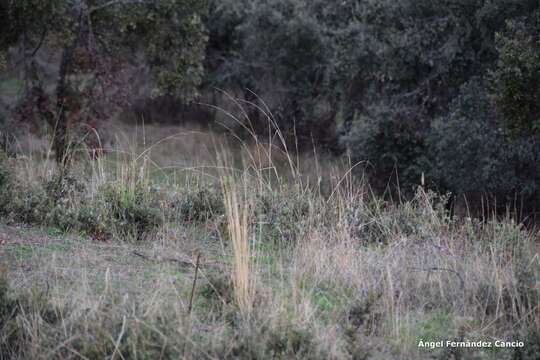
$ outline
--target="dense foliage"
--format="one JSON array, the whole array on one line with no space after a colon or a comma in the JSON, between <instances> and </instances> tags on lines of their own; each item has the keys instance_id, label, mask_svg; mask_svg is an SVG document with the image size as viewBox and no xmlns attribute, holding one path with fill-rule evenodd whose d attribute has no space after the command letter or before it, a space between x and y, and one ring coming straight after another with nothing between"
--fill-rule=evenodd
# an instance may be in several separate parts
<instances>
[{"instance_id":1,"label":"dense foliage","mask_svg":"<svg viewBox=\"0 0 540 360\"><path fill-rule=\"evenodd\" d=\"M54 131L54 148L58 163L66 163L69 157L68 149L73 141L71 133L76 126L96 129L98 121L111 118L115 113L129 105L133 96L141 91L137 86L136 80L142 73L148 75L144 78L150 85L152 95L175 94L190 100L195 96L202 77L206 35L203 21L206 15L207 5L204 0L116 1L68 1L4 0L0 6L0 16L3 20L0 39L0 50L6 51L15 46L19 48L20 55L15 65L22 65L24 72L25 97L15 112L23 121L36 117L47 122ZM57 61L47 65L54 68L53 81L47 78L47 68L34 59L39 50L51 52ZM53 91L48 90L53 82Z\"/></svg>"},{"instance_id":2,"label":"dense foliage","mask_svg":"<svg viewBox=\"0 0 540 360\"><path fill-rule=\"evenodd\" d=\"M65 135L71 113L87 124L126 108L134 98L167 95L166 101L194 99L198 93L213 94L212 105L223 105L215 96L221 89L240 99L252 129L262 134L268 131L267 118L261 110L270 114L293 145L310 149L314 143L335 153L349 153L354 162L365 162L373 184L381 190L399 185L403 194L412 193L422 177L437 190L469 194L488 194L506 199L518 197L532 203L539 199L540 149L540 4L535 0L452 0L348 0L337 2L318 0L218 0L114 1L4 1L0 5L4 19L1 25L0 51L22 48L26 87L39 91L26 91L33 107L19 109L23 115L33 111L55 126L56 154L60 162L66 145ZM58 57L58 81L52 94L32 57L42 48L55 49L64 55ZM0 55L0 67L6 63Z\"/></svg>"},{"instance_id":3,"label":"dense foliage","mask_svg":"<svg viewBox=\"0 0 540 360\"><path fill-rule=\"evenodd\" d=\"M430 160L430 177L438 180L438 185L455 193L478 194L485 192L494 196L503 205L516 200L538 200L540 177L540 159L539 142L537 138L523 134L515 134L504 125L503 119L490 102L483 83L480 79L473 79L462 87L459 95L452 103L448 114L434 121L427 140Z\"/></svg>"},{"instance_id":4,"label":"dense foliage","mask_svg":"<svg viewBox=\"0 0 540 360\"><path fill-rule=\"evenodd\" d=\"M497 34L497 46L500 56L496 67L493 72L494 92L495 103L505 118L510 129L525 132L540 132L540 12L538 12L530 19L509 22L504 32Z\"/></svg>"},{"instance_id":5,"label":"dense foliage","mask_svg":"<svg viewBox=\"0 0 540 360\"><path fill-rule=\"evenodd\" d=\"M442 191L496 195L505 198L518 197L523 200L538 200L539 190L537 185L540 174L540 141L538 137L540 93L540 27L539 23L540 5L537 1L429 1L425 0L385 1L374 0L333 2L298 0L274 0L270 1L212 1L209 25L210 40L207 58L209 84L227 89L249 88L266 102L280 126L295 136L300 145L312 146L312 140L338 151L347 150L355 162L366 161L373 183L382 190L389 184L400 185L402 193L412 192L424 174L429 184ZM250 92L244 92L244 100L257 102Z\"/></svg>"}]
</instances>

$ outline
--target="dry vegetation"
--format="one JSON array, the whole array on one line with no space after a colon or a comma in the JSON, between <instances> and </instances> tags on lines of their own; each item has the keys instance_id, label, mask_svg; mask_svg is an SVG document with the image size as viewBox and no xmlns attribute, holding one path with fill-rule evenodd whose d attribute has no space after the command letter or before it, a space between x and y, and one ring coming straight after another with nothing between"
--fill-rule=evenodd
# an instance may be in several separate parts
<instances>
[{"instance_id":1,"label":"dry vegetation","mask_svg":"<svg viewBox=\"0 0 540 360\"><path fill-rule=\"evenodd\" d=\"M277 132L273 146L256 141L237 144L220 135L194 130L148 126L137 129L121 128L108 153L94 162L81 154L70 173L61 178L47 157L47 147L21 148L18 157L2 159L0 211L4 219L0 229L2 276L0 287L0 359L72 359L243 358L369 359L420 358L537 359L540 355L539 260L537 242L533 234L508 218L482 222L469 218L451 218L444 207L445 198L419 188L412 201L388 203L373 195L368 185L349 171L349 165L287 151ZM523 340L526 347L519 349L418 349L419 339ZM195 268L197 254L201 254L200 266Z\"/></svg>"}]
</instances>

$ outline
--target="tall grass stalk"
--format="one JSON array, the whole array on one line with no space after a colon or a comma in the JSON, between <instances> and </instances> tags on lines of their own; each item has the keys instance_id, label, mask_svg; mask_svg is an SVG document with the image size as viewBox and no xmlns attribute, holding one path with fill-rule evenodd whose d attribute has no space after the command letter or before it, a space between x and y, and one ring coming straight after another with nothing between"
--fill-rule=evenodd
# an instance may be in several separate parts
<instances>
[{"instance_id":1,"label":"tall grass stalk","mask_svg":"<svg viewBox=\"0 0 540 360\"><path fill-rule=\"evenodd\" d=\"M221 173L220 177L224 201L228 233L233 249L233 269L231 274L235 300L240 310L241 314L245 317L249 317L252 311L255 292L255 286L253 248L254 244L250 239L250 226L252 206L252 202L247 181L247 177L243 174L240 179L227 170L227 166L221 166ZM218 161L225 165L227 163L222 156Z\"/></svg>"}]
</instances>

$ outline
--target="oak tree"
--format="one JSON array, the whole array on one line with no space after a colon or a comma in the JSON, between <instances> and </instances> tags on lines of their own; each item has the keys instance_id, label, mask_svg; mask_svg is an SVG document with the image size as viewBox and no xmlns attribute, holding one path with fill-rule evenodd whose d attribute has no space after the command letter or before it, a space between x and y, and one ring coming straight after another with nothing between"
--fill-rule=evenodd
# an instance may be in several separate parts
<instances>
[{"instance_id":1,"label":"oak tree","mask_svg":"<svg viewBox=\"0 0 540 360\"><path fill-rule=\"evenodd\" d=\"M170 94L189 100L195 97L203 74L204 51L207 39L205 25L207 5L204 0L0 0L0 51L5 59L8 51L16 47L22 50L22 56L10 63L15 66L23 67L25 78L25 96L30 107L54 129L53 145L57 162L65 166L69 157L70 132L74 122L94 127L94 123L110 118L117 112L129 105L132 95L141 90L134 87L134 78L142 74L151 79L152 87L147 91L153 95ZM48 90L52 84L45 84L40 70L33 61L34 56L45 48L56 56L52 56L57 71L52 93ZM3 60L5 66L11 65Z\"/></svg>"}]
</instances>

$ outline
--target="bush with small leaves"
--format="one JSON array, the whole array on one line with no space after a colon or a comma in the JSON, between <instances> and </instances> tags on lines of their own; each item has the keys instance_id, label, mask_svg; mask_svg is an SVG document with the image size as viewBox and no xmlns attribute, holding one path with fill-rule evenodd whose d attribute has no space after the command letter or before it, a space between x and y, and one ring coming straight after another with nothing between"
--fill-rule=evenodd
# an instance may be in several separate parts
<instances>
[{"instance_id":1,"label":"bush with small leaves","mask_svg":"<svg viewBox=\"0 0 540 360\"><path fill-rule=\"evenodd\" d=\"M258 228L257 233L262 234L263 238L277 243L286 244L294 244L298 237L304 233L308 225L307 223L311 209L311 200L308 194L304 195L292 192L270 192L258 196L256 200L255 211L256 221Z\"/></svg>"},{"instance_id":2,"label":"bush with small leaves","mask_svg":"<svg viewBox=\"0 0 540 360\"><path fill-rule=\"evenodd\" d=\"M352 237L363 242L386 244L391 241L397 236L403 236L412 237L420 240L425 239L430 239L433 235L445 230L451 221L449 213L445 207L449 200L449 195L440 195L434 192L418 187L413 197L410 201L397 205L378 199L373 199L366 203L352 204L347 210L346 220Z\"/></svg>"},{"instance_id":3,"label":"bush with small leaves","mask_svg":"<svg viewBox=\"0 0 540 360\"><path fill-rule=\"evenodd\" d=\"M56 204L60 204L66 207L69 203L74 204L77 200L85 190L85 187L79 179L69 174L62 175L56 175L43 184L49 198Z\"/></svg>"},{"instance_id":4,"label":"bush with small leaves","mask_svg":"<svg viewBox=\"0 0 540 360\"><path fill-rule=\"evenodd\" d=\"M343 143L349 148L350 155L354 163L365 163L364 168L370 177L370 183L376 190L386 191L389 184L394 193L400 193L404 195L413 195L416 188L420 183L422 175L427 169L427 148L422 124L414 121L408 121L398 114L385 110L371 116L361 116L353 122L350 132L342 138Z\"/></svg>"},{"instance_id":5,"label":"bush with small leaves","mask_svg":"<svg viewBox=\"0 0 540 360\"><path fill-rule=\"evenodd\" d=\"M491 72L493 87L493 97L498 108L504 116L506 126L514 132L527 134L533 132L540 134L540 23L537 19L540 15L540 11L536 11L536 16L531 16L530 20L508 21L505 31L498 33L496 38L499 57L495 70Z\"/></svg>"},{"instance_id":6,"label":"bush with small leaves","mask_svg":"<svg viewBox=\"0 0 540 360\"><path fill-rule=\"evenodd\" d=\"M104 211L99 211L103 208L92 204L87 206L83 206L78 209L77 217L78 229L91 237L96 240L105 240L110 234L108 223L109 219Z\"/></svg>"},{"instance_id":7,"label":"bush with small leaves","mask_svg":"<svg viewBox=\"0 0 540 360\"><path fill-rule=\"evenodd\" d=\"M144 235L156 229L163 221L163 215L155 193L152 189L145 188L142 184L137 184L133 189L122 183L117 183L106 186L103 190L103 199L106 213L109 217L108 223L110 232L114 234L115 236L125 240L141 240Z\"/></svg>"},{"instance_id":8,"label":"bush with small leaves","mask_svg":"<svg viewBox=\"0 0 540 360\"><path fill-rule=\"evenodd\" d=\"M480 194L490 195L497 198L499 205L505 206L517 197L525 206L540 202L540 138L525 136L510 136L506 130L500 115L492 106L482 79L476 78L463 86L459 95L452 104L449 115L434 121L427 140L431 165L425 176L440 190L469 195Z\"/></svg>"},{"instance_id":9,"label":"bush with small leaves","mask_svg":"<svg viewBox=\"0 0 540 360\"><path fill-rule=\"evenodd\" d=\"M208 220L216 216L224 214L225 210L221 193L213 189L206 187L190 190L179 194L176 199L172 201L171 206L173 213L177 214L181 219L182 221L191 222L199 222Z\"/></svg>"},{"instance_id":10,"label":"bush with small leaves","mask_svg":"<svg viewBox=\"0 0 540 360\"><path fill-rule=\"evenodd\" d=\"M12 199L8 206L8 218L14 221L31 224L44 224L51 209L51 202L45 190L39 185L34 185L24 184L22 185L18 185L14 191L15 196Z\"/></svg>"}]
</instances>

